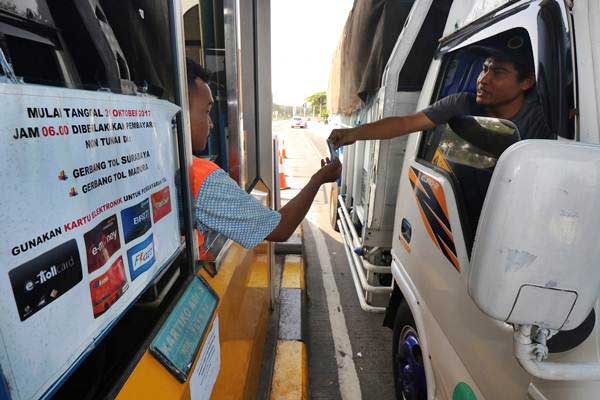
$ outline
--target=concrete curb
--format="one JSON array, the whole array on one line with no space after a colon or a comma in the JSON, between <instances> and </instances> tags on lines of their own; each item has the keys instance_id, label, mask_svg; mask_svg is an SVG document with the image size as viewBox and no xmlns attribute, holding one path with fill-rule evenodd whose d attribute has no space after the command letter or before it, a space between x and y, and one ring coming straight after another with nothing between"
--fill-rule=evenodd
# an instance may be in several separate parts
<instances>
[{"instance_id":1,"label":"concrete curb","mask_svg":"<svg viewBox=\"0 0 600 400\"><path fill-rule=\"evenodd\" d=\"M291 254L302 254L302 236L301 229L297 229L290 238L286 242L280 243L275 243L275 254L281 255L286 254L284 255Z\"/></svg>"},{"instance_id":2,"label":"concrete curb","mask_svg":"<svg viewBox=\"0 0 600 400\"><path fill-rule=\"evenodd\" d=\"M306 308L305 265L302 255L289 254L284 258L279 301L279 320L277 345L271 385L270 399L275 400L287 399L292 400L303 400L308 399L308 362L305 336L304 315Z\"/></svg>"}]
</instances>

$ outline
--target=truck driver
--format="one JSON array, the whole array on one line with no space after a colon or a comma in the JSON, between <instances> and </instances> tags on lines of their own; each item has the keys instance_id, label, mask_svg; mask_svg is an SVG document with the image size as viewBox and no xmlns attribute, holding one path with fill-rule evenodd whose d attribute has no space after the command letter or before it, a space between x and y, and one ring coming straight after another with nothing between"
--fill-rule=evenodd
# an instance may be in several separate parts
<instances>
[{"instance_id":1,"label":"truck driver","mask_svg":"<svg viewBox=\"0 0 600 400\"><path fill-rule=\"evenodd\" d=\"M486 57L482 70L477 79L476 93L457 93L443 98L424 109L411 115L388 117L375 122L348 129L334 129L329 137L337 147L351 144L358 140L389 139L407 134L431 129L438 125L446 123L453 117L466 115L485 116L511 120L518 128L522 139L547 139L555 137L547 124L535 87L535 73L533 65L533 55L529 39L524 31L510 31L494 37L481 46L473 46L469 49L472 53Z\"/></svg>"}]
</instances>

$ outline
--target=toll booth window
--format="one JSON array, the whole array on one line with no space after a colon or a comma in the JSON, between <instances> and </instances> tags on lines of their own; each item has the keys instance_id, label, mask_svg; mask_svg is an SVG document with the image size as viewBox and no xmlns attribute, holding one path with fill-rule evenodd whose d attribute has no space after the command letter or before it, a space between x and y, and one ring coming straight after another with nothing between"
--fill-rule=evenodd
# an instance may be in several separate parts
<instances>
[{"instance_id":1,"label":"toll booth window","mask_svg":"<svg viewBox=\"0 0 600 400\"><path fill-rule=\"evenodd\" d=\"M16 75L23 77L25 83L38 83L92 90L104 89L117 93L130 94L145 93L171 101L175 100L168 5L168 1L140 2L116 0L98 0L90 1L68 0L55 1L35 0L44 12L42 16L24 11L18 20L14 18L14 12L21 9L20 5L12 1L0 1L0 44L9 62L13 65Z\"/></svg>"},{"instance_id":2,"label":"toll booth window","mask_svg":"<svg viewBox=\"0 0 600 400\"><path fill-rule=\"evenodd\" d=\"M96 90L101 87L108 87L106 74L105 63L94 46L91 34L74 3L67 1L61 1L59 2L50 2L49 5L55 20L60 30L67 49L78 72L80 80L77 86L84 89Z\"/></svg>"},{"instance_id":3,"label":"toll booth window","mask_svg":"<svg viewBox=\"0 0 600 400\"><path fill-rule=\"evenodd\" d=\"M10 63L16 76L22 78L25 83L29 83L64 86L64 79L57 60L56 50L52 42L42 37L20 29L14 28L5 24L0 24L0 43L8 62Z\"/></svg>"},{"instance_id":4,"label":"toll booth window","mask_svg":"<svg viewBox=\"0 0 600 400\"><path fill-rule=\"evenodd\" d=\"M229 133L227 123L228 119L227 88L225 65L225 47L223 13L223 5L221 0L212 2L199 2L185 11L184 16L185 48L186 56L204 67L209 75L210 81L209 85L211 89L214 101L210 114L213 125L205 150L194 155L213 161L226 171L230 172L229 163Z\"/></svg>"},{"instance_id":5,"label":"toll booth window","mask_svg":"<svg viewBox=\"0 0 600 400\"><path fill-rule=\"evenodd\" d=\"M124 72L126 67L129 73L129 80L136 86L139 91L144 91L150 94L173 102L175 98L174 73L172 50L168 5L169 1L142 1L98 0L102 7L101 11L95 10L95 15L105 19L106 23L110 28L120 47L114 49L120 73Z\"/></svg>"},{"instance_id":6,"label":"toll booth window","mask_svg":"<svg viewBox=\"0 0 600 400\"><path fill-rule=\"evenodd\" d=\"M51 85L63 85L64 82L59 71L56 58L53 47L48 45L15 37L6 36L6 41L10 58L15 74L23 79L27 83L31 83Z\"/></svg>"}]
</instances>

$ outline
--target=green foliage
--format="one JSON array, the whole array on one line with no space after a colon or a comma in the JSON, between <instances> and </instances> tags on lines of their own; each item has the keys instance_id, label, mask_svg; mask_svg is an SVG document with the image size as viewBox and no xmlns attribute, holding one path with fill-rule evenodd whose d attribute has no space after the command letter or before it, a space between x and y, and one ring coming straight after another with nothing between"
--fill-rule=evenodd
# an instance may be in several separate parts
<instances>
[{"instance_id":1,"label":"green foliage","mask_svg":"<svg viewBox=\"0 0 600 400\"><path fill-rule=\"evenodd\" d=\"M275 120L286 119L291 119L293 115L294 107L290 106L275 104L275 102L272 106L273 115L273 119Z\"/></svg>"},{"instance_id":2,"label":"green foliage","mask_svg":"<svg viewBox=\"0 0 600 400\"><path fill-rule=\"evenodd\" d=\"M327 99L326 94L324 91L318 92L306 98L304 105L292 106L282 105L273 103L272 108L273 114L272 116L274 120L290 119L296 115L302 116L308 118L313 118L322 120L326 120L328 118L327 107Z\"/></svg>"},{"instance_id":3,"label":"green foliage","mask_svg":"<svg viewBox=\"0 0 600 400\"><path fill-rule=\"evenodd\" d=\"M316 113L321 119L325 119L328 117L327 110L327 100L326 91L321 91L323 92L318 92L306 98L306 102L309 103L311 108L316 111Z\"/></svg>"}]
</instances>

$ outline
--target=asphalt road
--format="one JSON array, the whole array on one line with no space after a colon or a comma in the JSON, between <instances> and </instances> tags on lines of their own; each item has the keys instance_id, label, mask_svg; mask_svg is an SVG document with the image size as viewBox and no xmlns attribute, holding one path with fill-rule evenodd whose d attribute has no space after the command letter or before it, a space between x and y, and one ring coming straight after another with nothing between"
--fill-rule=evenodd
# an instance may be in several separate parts
<instances>
[{"instance_id":1,"label":"asphalt road","mask_svg":"<svg viewBox=\"0 0 600 400\"><path fill-rule=\"evenodd\" d=\"M363 399L383 400L394 398L391 352L392 331L382 326L383 315L366 313L360 307L339 233L332 229L329 220L329 192L323 186L303 224L306 262L306 281L308 300L307 312L310 398L315 399L342 399L346 400ZM292 129L288 121L273 121L273 134L283 140L287 156L282 163L289 189L282 191L281 196L283 201L294 196L320 166L320 159L327 155L326 139L330 131L326 126L309 122L308 129Z\"/></svg>"}]
</instances>

